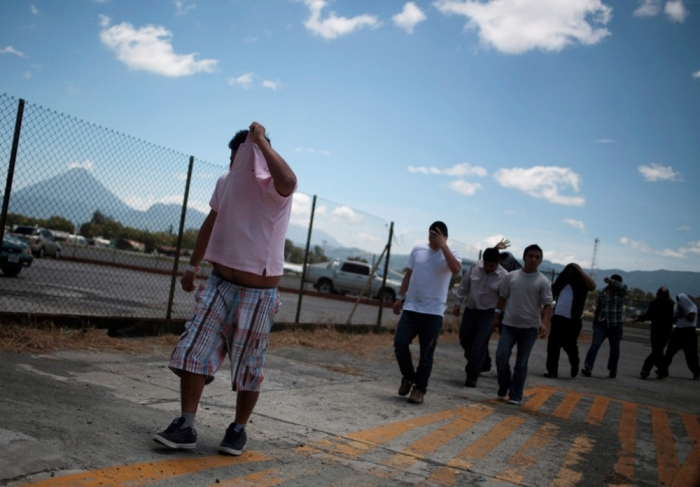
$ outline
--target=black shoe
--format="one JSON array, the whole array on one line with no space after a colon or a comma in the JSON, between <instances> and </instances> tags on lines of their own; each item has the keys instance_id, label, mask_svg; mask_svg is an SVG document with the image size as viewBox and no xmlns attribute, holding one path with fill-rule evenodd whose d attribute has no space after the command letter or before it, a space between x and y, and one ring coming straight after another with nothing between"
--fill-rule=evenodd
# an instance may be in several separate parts
<instances>
[{"instance_id":1,"label":"black shoe","mask_svg":"<svg viewBox=\"0 0 700 487\"><path fill-rule=\"evenodd\" d=\"M218 452L236 456L241 455L245 448L247 440L247 436L245 431L242 426L234 422L230 424L226 431L224 438L220 444Z\"/></svg>"},{"instance_id":2,"label":"black shoe","mask_svg":"<svg viewBox=\"0 0 700 487\"><path fill-rule=\"evenodd\" d=\"M616 378L616 371L610 371L609 374L609 378Z\"/></svg>"},{"instance_id":3,"label":"black shoe","mask_svg":"<svg viewBox=\"0 0 700 487\"><path fill-rule=\"evenodd\" d=\"M557 373L553 373L547 372L548 373L544 373L544 377L549 378L555 379L558 378L558 374Z\"/></svg>"},{"instance_id":4,"label":"black shoe","mask_svg":"<svg viewBox=\"0 0 700 487\"><path fill-rule=\"evenodd\" d=\"M197 435L195 429L190 427L184 427L185 422L185 418L179 417L174 420L165 431L155 434L153 440L163 445L173 449L192 449L196 448L196 439Z\"/></svg>"},{"instance_id":5,"label":"black shoe","mask_svg":"<svg viewBox=\"0 0 700 487\"><path fill-rule=\"evenodd\" d=\"M650 373L647 371L641 371L640 374L641 379L645 380L649 377Z\"/></svg>"},{"instance_id":6,"label":"black shoe","mask_svg":"<svg viewBox=\"0 0 700 487\"><path fill-rule=\"evenodd\" d=\"M669 373L667 372L657 372L657 379L664 379L668 377L669 375Z\"/></svg>"},{"instance_id":7,"label":"black shoe","mask_svg":"<svg viewBox=\"0 0 700 487\"><path fill-rule=\"evenodd\" d=\"M400 396L404 396L408 395L411 390L412 382L404 377L402 377L400 388L399 387L398 393Z\"/></svg>"},{"instance_id":8,"label":"black shoe","mask_svg":"<svg viewBox=\"0 0 700 487\"><path fill-rule=\"evenodd\" d=\"M570 374L572 378L573 378L577 377L579 369L578 363L577 365L572 365L571 367Z\"/></svg>"},{"instance_id":9,"label":"black shoe","mask_svg":"<svg viewBox=\"0 0 700 487\"><path fill-rule=\"evenodd\" d=\"M481 371L482 372L487 372L491 371L492 365L490 361L482 364Z\"/></svg>"},{"instance_id":10,"label":"black shoe","mask_svg":"<svg viewBox=\"0 0 700 487\"><path fill-rule=\"evenodd\" d=\"M586 377L591 377L592 374L590 370L586 368L582 368L581 370L581 374Z\"/></svg>"},{"instance_id":11,"label":"black shoe","mask_svg":"<svg viewBox=\"0 0 700 487\"><path fill-rule=\"evenodd\" d=\"M700 373L695 373L693 377L693 380L700 380Z\"/></svg>"},{"instance_id":12,"label":"black shoe","mask_svg":"<svg viewBox=\"0 0 700 487\"><path fill-rule=\"evenodd\" d=\"M465 381L465 385L466 387L475 388L477 383L476 380L472 380L468 379Z\"/></svg>"}]
</instances>

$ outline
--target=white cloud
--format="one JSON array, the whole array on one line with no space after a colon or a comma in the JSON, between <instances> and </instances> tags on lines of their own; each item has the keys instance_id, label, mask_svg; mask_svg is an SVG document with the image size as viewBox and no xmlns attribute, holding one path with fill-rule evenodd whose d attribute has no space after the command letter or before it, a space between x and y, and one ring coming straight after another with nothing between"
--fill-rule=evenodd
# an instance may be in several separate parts
<instances>
[{"instance_id":1,"label":"white cloud","mask_svg":"<svg viewBox=\"0 0 700 487\"><path fill-rule=\"evenodd\" d=\"M284 87L284 84L278 80L277 81L267 80L263 80L261 84L264 88L267 88L271 90L276 91L281 88Z\"/></svg>"},{"instance_id":2,"label":"white cloud","mask_svg":"<svg viewBox=\"0 0 700 487\"><path fill-rule=\"evenodd\" d=\"M375 16L366 14L357 16L350 18L336 16L335 12L331 11L325 19L321 21L321 12L327 5L326 0L304 0L305 5L310 9L310 16L304 23L305 28L313 33L326 39L334 39L340 36L349 34L364 27L375 28L382 24Z\"/></svg>"},{"instance_id":3,"label":"white cloud","mask_svg":"<svg viewBox=\"0 0 700 487\"><path fill-rule=\"evenodd\" d=\"M25 71L24 75L25 79L31 79L33 76L31 72L29 71Z\"/></svg>"},{"instance_id":4,"label":"white cloud","mask_svg":"<svg viewBox=\"0 0 700 487\"><path fill-rule=\"evenodd\" d=\"M197 53L187 54L178 54L174 52L171 42L173 35L170 31L161 26L150 25L137 29L127 22L116 25L110 27L110 19L105 16L100 16L102 29L100 36L101 41L116 54L118 59L132 69L146 71L170 77L188 76L201 72L213 72L218 62L216 59L206 59L196 60Z\"/></svg>"},{"instance_id":5,"label":"white cloud","mask_svg":"<svg viewBox=\"0 0 700 487\"><path fill-rule=\"evenodd\" d=\"M628 246L636 250L647 253L651 252L651 248L643 241L639 240L631 240L626 237L622 237L619 242L623 245Z\"/></svg>"},{"instance_id":6,"label":"white cloud","mask_svg":"<svg viewBox=\"0 0 700 487\"><path fill-rule=\"evenodd\" d=\"M24 53L20 51L17 50L11 46L8 46L0 50L0 54L12 54L16 55L20 57L26 57Z\"/></svg>"},{"instance_id":7,"label":"white cloud","mask_svg":"<svg viewBox=\"0 0 700 487\"><path fill-rule=\"evenodd\" d=\"M661 9L662 0L639 0L639 6L633 13L634 16L639 16L643 17L654 16L658 15L660 13Z\"/></svg>"},{"instance_id":8,"label":"white cloud","mask_svg":"<svg viewBox=\"0 0 700 487\"><path fill-rule=\"evenodd\" d=\"M66 92L72 96L77 96L82 93L82 89L78 86L71 82L67 82L65 86L66 86Z\"/></svg>"},{"instance_id":9,"label":"white cloud","mask_svg":"<svg viewBox=\"0 0 700 487\"><path fill-rule=\"evenodd\" d=\"M180 16L184 15L191 10L196 9L196 4L193 3L191 4L184 0L174 0L173 2L176 8L176 15Z\"/></svg>"},{"instance_id":10,"label":"white cloud","mask_svg":"<svg viewBox=\"0 0 700 487\"><path fill-rule=\"evenodd\" d=\"M216 175L209 173L193 173L192 180L208 180L212 179L216 177ZM187 173L175 173L175 179L179 181L187 181Z\"/></svg>"},{"instance_id":11,"label":"white cloud","mask_svg":"<svg viewBox=\"0 0 700 487\"><path fill-rule=\"evenodd\" d=\"M35 15L39 13L39 11L37 7L35 5L31 4L30 7L30 9L33 15L34 13Z\"/></svg>"},{"instance_id":12,"label":"white cloud","mask_svg":"<svg viewBox=\"0 0 700 487\"><path fill-rule=\"evenodd\" d=\"M254 73L246 73L240 76L228 79L228 84L232 86L239 86L245 89L249 89L252 85L255 76Z\"/></svg>"},{"instance_id":13,"label":"white cloud","mask_svg":"<svg viewBox=\"0 0 700 487\"><path fill-rule=\"evenodd\" d=\"M671 21L682 23L689 14L682 0L670 0L665 4L664 12Z\"/></svg>"},{"instance_id":14,"label":"white cloud","mask_svg":"<svg viewBox=\"0 0 700 487\"><path fill-rule=\"evenodd\" d=\"M71 169L83 169L87 171L91 172L94 170L95 166L92 160L86 160L82 162L77 161L69 163L67 167L68 167L69 171Z\"/></svg>"},{"instance_id":15,"label":"white cloud","mask_svg":"<svg viewBox=\"0 0 700 487\"><path fill-rule=\"evenodd\" d=\"M310 148L295 148L295 152L305 153L310 154L317 154L325 156L330 156L332 152L328 151L318 150Z\"/></svg>"},{"instance_id":16,"label":"white cloud","mask_svg":"<svg viewBox=\"0 0 700 487\"><path fill-rule=\"evenodd\" d=\"M345 206L341 206L331 211L331 217L334 222L342 222L359 223L363 221L364 217L349 207Z\"/></svg>"},{"instance_id":17,"label":"white cloud","mask_svg":"<svg viewBox=\"0 0 700 487\"><path fill-rule=\"evenodd\" d=\"M613 139L599 139L594 142L601 144L607 144L614 143L617 141Z\"/></svg>"},{"instance_id":18,"label":"white cloud","mask_svg":"<svg viewBox=\"0 0 700 487\"><path fill-rule=\"evenodd\" d=\"M361 240L376 243L384 242L387 239L383 239L375 235L373 235L363 232L362 232L355 234L355 236L358 240Z\"/></svg>"},{"instance_id":19,"label":"white cloud","mask_svg":"<svg viewBox=\"0 0 700 487\"><path fill-rule=\"evenodd\" d=\"M421 166L417 167L409 166L408 171L412 173L416 173L438 175L443 175L459 177L468 176L477 176L484 177L488 175L487 171L483 168L478 166L473 166L465 162L466 163L461 163L446 169L442 169L435 167L429 167Z\"/></svg>"},{"instance_id":20,"label":"white cloud","mask_svg":"<svg viewBox=\"0 0 700 487\"><path fill-rule=\"evenodd\" d=\"M502 52L510 54L519 54L535 49L546 51L559 51L567 46L577 42L586 45L594 45L611 34L605 27L611 19L612 9L598 0L489 0L485 1L467 0L437 0L433 5L445 15L456 14L468 18L466 28L478 28L480 41L485 45L490 45Z\"/></svg>"},{"instance_id":21,"label":"white cloud","mask_svg":"<svg viewBox=\"0 0 700 487\"><path fill-rule=\"evenodd\" d=\"M123 198L124 203L134 209L141 211L146 211L154 205L157 204L169 204L182 205L183 199L183 195L172 195L159 198L156 198L151 195L146 196L130 196ZM208 202L196 200L188 200L187 207L201 212L207 214L211 211Z\"/></svg>"},{"instance_id":22,"label":"white cloud","mask_svg":"<svg viewBox=\"0 0 700 487\"><path fill-rule=\"evenodd\" d=\"M679 231L688 231L692 228L688 226L682 226L677 229Z\"/></svg>"},{"instance_id":23,"label":"white cloud","mask_svg":"<svg viewBox=\"0 0 700 487\"><path fill-rule=\"evenodd\" d=\"M700 79L700 70L697 71L692 74L692 77L695 79Z\"/></svg>"},{"instance_id":24,"label":"white cloud","mask_svg":"<svg viewBox=\"0 0 700 487\"><path fill-rule=\"evenodd\" d=\"M567 196L560 193L565 190L569 189L576 193L579 193L580 176L568 168L536 166L528 169L524 168L502 169L495 173L494 177L503 187L517 189L533 197L546 200L552 203L574 206L582 206L585 202L585 198L578 196Z\"/></svg>"},{"instance_id":25,"label":"white cloud","mask_svg":"<svg viewBox=\"0 0 700 487\"><path fill-rule=\"evenodd\" d=\"M448 183L448 186L451 190L466 196L470 196L475 194L477 190L481 188L481 185L478 183L473 183L460 179Z\"/></svg>"},{"instance_id":26,"label":"white cloud","mask_svg":"<svg viewBox=\"0 0 700 487\"><path fill-rule=\"evenodd\" d=\"M671 249L665 249L659 253L661 256L679 258L687 258L686 254L682 252L679 251L675 251Z\"/></svg>"},{"instance_id":27,"label":"white cloud","mask_svg":"<svg viewBox=\"0 0 700 487\"><path fill-rule=\"evenodd\" d=\"M412 2L407 2L404 6L402 12L393 16L392 19L395 25L405 30L410 34L412 34L415 26L421 22L425 21L427 18L423 11Z\"/></svg>"},{"instance_id":28,"label":"white cloud","mask_svg":"<svg viewBox=\"0 0 700 487\"><path fill-rule=\"evenodd\" d=\"M563 220L565 223L575 228L577 228L582 232L580 233L585 233L585 226L584 222L578 220L570 219L569 220L568 218Z\"/></svg>"},{"instance_id":29,"label":"white cloud","mask_svg":"<svg viewBox=\"0 0 700 487\"><path fill-rule=\"evenodd\" d=\"M681 174L673 170L671 166L666 167L655 163L646 166L640 165L637 169L646 181L650 182L654 182L662 180L674 181L675 180L682 180Z\"/></svg>"},{"instance_id":30,"label":"white cloud","mask_svg":"<svg viewBox=\"0 0 700 487\"><path fill-rule=\"evenodd\" d=\"M543 253L543 258L557 264L566 265L570 263L577 263L584 268L585 264L581 262L578 262L575 254L563 254L557 251L549 251L545 250Z\"/></svg>"}]
</instances>

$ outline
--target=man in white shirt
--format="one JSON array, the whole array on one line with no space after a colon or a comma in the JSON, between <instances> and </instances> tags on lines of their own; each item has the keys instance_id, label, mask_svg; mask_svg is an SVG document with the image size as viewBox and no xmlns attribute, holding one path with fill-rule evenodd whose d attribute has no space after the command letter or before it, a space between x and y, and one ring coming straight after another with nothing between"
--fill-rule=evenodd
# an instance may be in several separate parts
<instances>
[{"instance_id":1,"label":"man in white shirt","mask_svg":"<svg viewBox=\"0 0 700 487\"><path fill-rule=\"evenodd\" d=\"M444 222L436 221L429 228L429 245L418 245L412 249L407 262L408 269L402 281L399 293L393 307L394 314L401 314L394 340L395 353L402 376L401 385L398 392L402 397L411 394L407 402L421 404L428 385L428 381L432 370L433 356L442 325L450 279L461 270L461 258L458 252L450 249L447 244L448 229ZM418 367L414 366L409 346L417 335L419 339L420 355Z\"/></svg>"},{"instance_id":2,"label":"man in white shirt","mask_svg":"<svg viewBox=\"0 0 700 487\"><path fill-rule=\"evenodd\" d=\"M670 365L675 354L682 349L685 355L687 365L693 375L693 380L700 380L700 367L697 349L698 342L696 330L697 316L697 307L693 301L685 294L680 293L676 298L676 305L674 311L674 317L676 320L676 325L669 342L665 356L667 369ZM664 375L660 374L658 378L663 378L667 376L668 372Z\"/></svg>"},{"instance_id":3,"label":"man in white shirt","mask_svg":"<svg viewBox=\"0 0 700 487\"><path fill-rule=\"evenodd\" d=\"M505 399L508 394L508 403L518 405L522 401L524 385L526 379L529 357L537 337L543 338L549 333L553 301L550 281L538 270L543 254L541 248L536 245L529 245L523 253L524 268L507 274L502 281L498 303L492 323L494 329L498 331L500 311L507 305L496 353L496 362L498 378L498 398ZM517 344L517 353L513 374L509 363L513 348Z\"/></svg>"},{"instance_id":4,"label":"man in white shirt","mask_svg":"<svg viewBox=\"0 0 700 487\"><path fill-rule=\"evenodd\" d=\"M498 248L487 248L483 254L483 260L472 265L465 274L457 290L453 307L454 316L459 316L461 302L464 297L468 297L460 327L459 339L467 362L465 367L466 377L465 387L475 387L481 371L484 360L488 352L488 344L493 331L492 322L499 295L499 289L502 278L509 273L499 263L500 254Z\"/></svg>"}]
</instances>

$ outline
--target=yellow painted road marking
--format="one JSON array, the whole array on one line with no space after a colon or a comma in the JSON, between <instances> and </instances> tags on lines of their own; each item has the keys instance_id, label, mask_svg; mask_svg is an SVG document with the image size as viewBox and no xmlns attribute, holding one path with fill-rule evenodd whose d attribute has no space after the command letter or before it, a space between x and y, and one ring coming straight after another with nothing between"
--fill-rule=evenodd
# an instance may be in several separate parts
<instances>
[{"instance_id":1,"label":"yellow painted road marking","mask_svg":"<svg viewBox=\"0 0 700 487\"><path fill-rule=\"evenodd\" d=\"M622 411L619 423L618 435L620 440L621 447L619 451L618 461L614 467L615 474L623 478L621 480L630 482L634 479L636 444L636 432L637 404L624 401L622 403ZM616 479L617 483L613 485L619 485L619 479Z\"/></svg>"},{"instance_id":2,"label":"yellow painted road marking","mask_svg":"<svg viewBox=\"0 0 700 487\"><path fill-rule=\"evenodd\" d=\"M153 483L206 470L239 464L267 461L274 458L257 452L247 452L243 455L238 457L220 456L188 458L183 458L175 460L168 460L105 468L103 469L57 477L34 483L26 484L30 486L53 487L102 487L112 485L128 485L134 487Z\"/></svg>"},{"instance_id":3,"label":"yellow painted road marking","mask_svg":"<svg viewBox=\"0 0 700 487\"><path fill-rule=\"evenodd\" d=\"M666 411L658 408L652 408L652 424L656 451L659 481L660 485L669 487L680 469L679 461L674 439L671 430Z\"/></svg>"},{"instance_id":4,"label":"yellow painted road marking","mask_svg":"<svg viewBox=\"0 0 700 487\"><path fill-rule=\"evenodd\" d=\"M456 456L446 463L446 465L467 470L471 468L471 464L467 460L478 460L482 459L504 440L508 437L525 422L525 418L518 416L508 416L493 428L464 449Z\"/></svg>"},{"instance_id":5,"label":"yellow painted road marking","mask_svg":"<svg viewBox=\"0 0 700 487\"><path fill-rule=\"evenodd\" d=\"M696 416L685 414L681 414L682 419L689 437L694 446L674 480L671 487L697 487L700 483L700 425Z\"/></svg>"},{"instance_id":6,"label":"yellow painted road marking","mask_svg":"<svg viewBox=\"0 0 700 487\"><path fill-rule=\"evenodd\" d=\"M592 451L594 441L584 435L577 437L568 452L562 466L550 487L568 487L576 485L582 480L583 473L573 469L583 462L585 455Z\"/></svg>"},{"instance_id":7,"label":"yellow painted road marking","mask_svg":"<svg viewBox=\"0 0 700 487\"><path fill-rule=\"evenodd\" d=\"M437 484L444 487L450 487L456 484L457 480L457 475L459 471L452 468L446 467L439 467L429 478L418 484L418 487L431 485L430 486Z\"/></svg>"},{"instance_id":8,"label":"yellow painted road marking","mask_svg":"<svg viewBox=\"0 0 700 487\"><path fill-rule=\"evenodd\" d=\"M496 476L497 479L509 481L514 483L521 484L524 476L530 468L536 464L541 450L547 446L555 437L559 431L559 427L550 423L545 423L542 427L529 438L509 461L508 463L514 467L503 471Z\"/></svg>"},{"instance_id":9,"label":"yellow painted road marking","mask_svg":"<svg viewBox=\"0 0 700 487\"><path fill-rule=\"evenodd\" d=\"M457 418L424 437L416 441L404 449L403 452L397 454L383 462L384 465L401 469L408 468L421 458L435 451L463 433L486 417L493 413L493 409L480 405L476 405L462 409Z\"/></svg>"},{"instance_id":10,"label":"yellow painted road marking","mask_svg":"<svg viewBox=\"0 0 700 487\"><path fill-rule=\"evenodd\" d=\"M552 396L556 389L551 387L538 387L536 394L525 403L521 408L522 410L527 411L535 411L542 407L547 400Z\"/></svg>"},{"instance_id":11,"label":"yellow painted road marking","mask_svg":"<svg viewBox=\"0 0 700 487\"><path fill-rule=\"evenodd\" d=\"M552 415L564 419L568 419L578 403L582 399L583 395L577 392L569 392L559 406L553 411Z\"/></svg>"},{"instance_id":12,"label":"yellow painted road marking","mask_svg":"<svg viewBox=\"0 0 700 487\"><path fill-rule=\"evenodd\" d=\"M587 423L595 425L600 425L603 419L609 403L609 399L604 397L599 396L595 396L594 401L589 411L586 421Z\"/></svg>"}]
</instances>

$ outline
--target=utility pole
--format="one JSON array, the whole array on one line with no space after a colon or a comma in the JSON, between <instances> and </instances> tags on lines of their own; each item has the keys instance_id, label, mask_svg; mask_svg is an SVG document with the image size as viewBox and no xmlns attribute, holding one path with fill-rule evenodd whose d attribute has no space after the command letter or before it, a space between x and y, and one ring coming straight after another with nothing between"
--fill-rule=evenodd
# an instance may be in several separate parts
<instances>
[{"instance_id":1,"label":"utility pole","mask_svg":"<svg viewBox=\"0 0 700 487\"><path fill-rule=\"evenodd\" d=\"M594 247L592 260L591 267L589 273L589 277L590 275L591 279L595 279L597 263L597 254L599 242L599 238L595 238L594 243Z\"/></svg>"}]
</instances>

